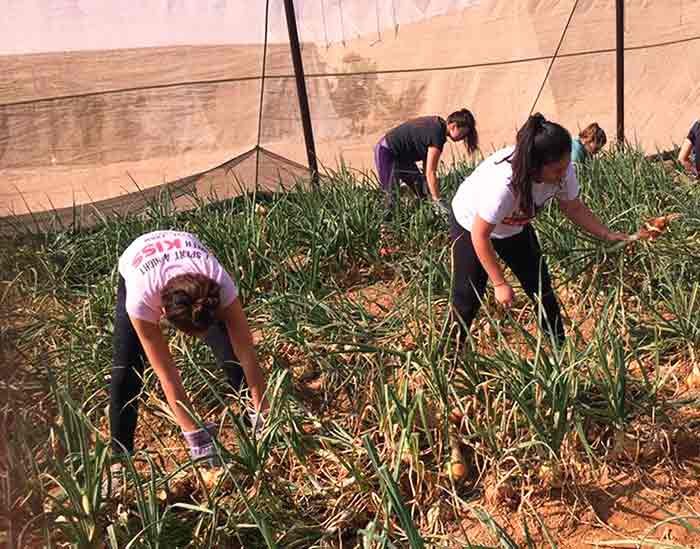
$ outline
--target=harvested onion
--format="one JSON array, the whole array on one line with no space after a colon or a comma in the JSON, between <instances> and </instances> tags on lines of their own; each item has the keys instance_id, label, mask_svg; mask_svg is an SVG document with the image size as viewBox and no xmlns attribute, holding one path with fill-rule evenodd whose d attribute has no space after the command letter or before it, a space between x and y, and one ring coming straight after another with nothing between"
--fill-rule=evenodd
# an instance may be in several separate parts
<instances>
[{"instance_id":1,"label":"harvested onion","mask_svg":"<svg viewBox=\"0 0 700 549\"><path fill-rule=\"evenodd\" d=\"M700 370L695 363L691 372L686 379L686 383L689 388L693 390L697 390L700 389Z\"/></svg>"}]
</instances>

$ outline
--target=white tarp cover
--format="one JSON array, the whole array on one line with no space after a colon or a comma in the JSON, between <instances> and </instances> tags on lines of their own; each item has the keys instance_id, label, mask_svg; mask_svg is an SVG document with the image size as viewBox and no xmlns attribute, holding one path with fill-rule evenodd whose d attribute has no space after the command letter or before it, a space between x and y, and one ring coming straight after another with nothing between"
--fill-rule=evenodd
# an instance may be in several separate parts
<instances>
[{"instance_id":1,"label":"white tarp cover","mask_svg":"<svg viewBox=\"0 0 700 549\"><path fill-rule=\"evenodd\" d=\"M0 31L0 217L107 200L117 204L122 195L210 171L195 185L201 194L212 188L221 196L235 194L239 185L272 184L284 173L298 174L306 155L282 0L148 0L130 3L100 0L5 0ZM386 129L418 114L447 114L466 105L476 114L484 151L509 142L530 111L562 35L562 45L535 108L574 131L594 120L606 129L611 142L615 136L615 0L294 0L319 164L334 168L340 159L360 170L371 169L371 147ZM681 141L694 119L700 117L700 0L625 1L625 135L651 152ZM449 154L463 155L463 147L450 146ZM268 152L248 154L258 146ZM283 158L292 161L287 172Z\"/></svg>"}]
</instances>

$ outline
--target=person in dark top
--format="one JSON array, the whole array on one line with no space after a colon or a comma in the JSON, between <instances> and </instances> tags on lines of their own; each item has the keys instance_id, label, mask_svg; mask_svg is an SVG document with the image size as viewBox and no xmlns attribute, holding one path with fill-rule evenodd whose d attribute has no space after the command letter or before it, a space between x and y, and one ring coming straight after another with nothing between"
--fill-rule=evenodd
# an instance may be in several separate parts
<instances>
[{"instance_id":1,"label":"person in dark top","mask_svg":"<svg viewBox=\"0 0 700 549\"><path fill-rule=\"evenodd\" d=\"M700 178L700 120L696 120L690 129L688 134L682 145L679 153L678 160L688 172L696 177ZM690 159L694 154L694 162Z\"/></svg>"},{"instance_id":2,"label":"person in dark top","mask_svg":"<svg viewBox=\"0 0 700 549\"><path fill-rule=\"evenodd\" d=\"M415 194L420 200L430 196L436 212L446 218L449 214L449 204L441 198L436 172L440 156L448 138L455 142L464 141L470 155L478 149L478 136L474 115L467 109L462 109L449 115L446 121L438 116L425 116L412 119L392 129L374 147L375 163L381 187L385 194L385 220L391 220L395 201L395 192L399 181L403 181ZM420 160L423 166L422 173L417 164Z\"/></svg>"}]
</instances>

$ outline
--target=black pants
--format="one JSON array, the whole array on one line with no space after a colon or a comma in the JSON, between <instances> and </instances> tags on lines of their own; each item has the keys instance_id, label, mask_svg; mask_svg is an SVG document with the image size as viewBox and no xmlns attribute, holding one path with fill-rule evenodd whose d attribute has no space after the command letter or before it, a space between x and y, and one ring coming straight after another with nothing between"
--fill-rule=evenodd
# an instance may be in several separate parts
<instances>
[{"instance_id":1,"label":"black pants","mask_svg":"<svg viewBox=\"0 0 700 549\"><path fill-rule=\"evenodd\" d=\"M143 374L146 357L140 341L126 311L126 289L124 280L120 275L118 284L113 341L113 360L110 389L110 424L112 440L112 449L114 453L133 452L134 446L134 437L137 421L139 395L143 385ZM225 325L219 321L212 325L203 339L212 350L217 363L224 371L229 383L234 390L239 390L245 377L233 350Z\"/></svg>"},{"instance_id":2,"label":"black pants","mask_svg":"<svg viewBox=\"0 0 700 549\"><path fill-rule=\"evenodd\" d=\"M534 229L529 223L520 234L502 239L491 239L494 248L499 257L505 262L519 281L528 297L533 300L539 295L545 317L538 319L541 325L561 343L565 340L565 334L559 306L551 285L551 279ZM452 297L453 312L457 314L468 330L478 310L486 287L488 276L479 260L473 245L470 232L461 227L453 218L451 223L453 292ZM459 334L463 340L466 336L466 332L463 328Z\"/></svg>"}]
</instances>

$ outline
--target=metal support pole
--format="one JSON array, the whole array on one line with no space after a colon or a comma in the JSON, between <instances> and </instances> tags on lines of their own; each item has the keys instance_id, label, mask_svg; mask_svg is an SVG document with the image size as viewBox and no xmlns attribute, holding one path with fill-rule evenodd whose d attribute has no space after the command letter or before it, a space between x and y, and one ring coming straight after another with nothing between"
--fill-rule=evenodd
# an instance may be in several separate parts
<instances>
[{"instance_id":1,"label":"metal support pole","mask_svg":"<svg viewBox=\"0 0 700 549\"><path fill-rule=\"evenodd\" d=\"M617 98L616 102L617 108L617 139L618 145L623 145L625 141L624 115L625 111L624 102L624 0L616 0L616 84Z\"/></svg>"},{"instance_id":2,"label":"metal support pole","mask_svg":"<svg viewBox=\"0 0 700 549\"><path fill-rule=\"evenodd\" d=\"M305 141L308 163L311 172L312 182L315 186L318 182L318 171L314 140L307 93L297 27L295 14L293 0L284 0L285 11L286 15L291 52L296 82Z\"/></svg>"}]
</instances>

